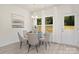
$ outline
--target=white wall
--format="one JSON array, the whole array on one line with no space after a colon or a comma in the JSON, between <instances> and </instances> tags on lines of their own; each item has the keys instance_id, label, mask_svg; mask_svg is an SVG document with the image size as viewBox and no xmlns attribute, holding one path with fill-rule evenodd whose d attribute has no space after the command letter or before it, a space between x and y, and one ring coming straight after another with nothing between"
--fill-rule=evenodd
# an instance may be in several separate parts
<instances>
[{"instance_id":1,"label":"white wall","mask_svg":"<svg viewBox=\"0 0 79 59\"><path fill-rule=\"evenodd\" d=\"M31 23L32 25L31 17L31 13L30 15L29 11L22 9L19 7L12 5L0 5L0 47L3 46L7 45L8 44L13 43L18 41L17 32L18 31L26 30L29 31L31 30ZM12 28L12 25L11 20L12 22L11 14L13 13L24 16L23 20L25 23L24 24L24 28L17 28L19 29L15 28Z\"/></svg>"},{"instance_id":2,"label":"white wall","mask_svg":"<svg viewBox=\"0 0 79 59\"><path fill-rule=\"evenodd\" d=\"M77 46L79 46L79 38L78 40L79 36L79 19L78 21L79 17L79 5L58 5L60 6L56 5L58 6L52 6L52 7L47 9L46 11L46 9L41 11L36 12L32 15L44 17L43 18L42 20L43 20L45 16L53 16L53 24L54 32L52 33L53 35L52 34L53 39L51 39L51 41L61 43L72 45ZM71 31L67 30L69 31L64 30L64 16L69 16L70 15L74 15L75 17L75 27L77 27L73 30L69 30Z\"/></svg>"}]
</instances>

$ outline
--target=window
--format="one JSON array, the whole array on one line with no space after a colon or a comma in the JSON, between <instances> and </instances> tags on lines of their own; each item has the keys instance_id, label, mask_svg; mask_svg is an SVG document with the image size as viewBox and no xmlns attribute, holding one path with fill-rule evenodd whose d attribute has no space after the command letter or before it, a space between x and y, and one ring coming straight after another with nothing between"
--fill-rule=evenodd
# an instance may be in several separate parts
<instances>
[{"instance_id":1,"label":"window","mask_svg":"<svg viewBox=\"0 0 79 59\"><path fill-rule=\"evenodd\" d=\"M37 25L41 25L41 18L37 18Z\"/></svg>"},{"instance_id":2,"label":"window","mask_svg":"<svg viewBox=\"0 0 79 59\"><path fill-rule=\"evenodd\" d=\"M42 19L43 18L39 17L37 19L37 24L38 32L41 32L41 29Z\"/></svg>"},{"instance_id":3,"label":"window","mask_svg":"<svg viewBox=\"0 0 79 59\"><path fill-rule=\"evenodd\" d=\"M53 21L53 17L45 17L45 28L46 32L52 32L53 31L52 28Z\"/></svg>"},{"instance_id":4,"label":"window","mask_svg":"<svg viewBox=\"0 0 79 59\"><path fill-rule=\"evenodd\" d=\"M65 16L64 19L64 28L67 29L74 29L74 16Z\"/></svg>"}]
</instances>

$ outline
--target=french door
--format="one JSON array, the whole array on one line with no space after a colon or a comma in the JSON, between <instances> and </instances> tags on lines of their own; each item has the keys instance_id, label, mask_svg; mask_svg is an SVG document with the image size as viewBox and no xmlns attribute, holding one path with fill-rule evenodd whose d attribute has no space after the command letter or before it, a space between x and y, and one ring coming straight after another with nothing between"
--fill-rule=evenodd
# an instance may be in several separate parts
<instances>
[{"instance_id":1,"label":"french door","mask_svg":"<svg viewBox=\"0 0 79 59\"><path fill-rule=\"evenodd\" d=\"M68 16L64 16L64 19L63 24L64 22L62 33L61 31L62 37L61 35L62 39L62 43L67 44L74 45L76 43L75 34L75 15L66 15Z\"/></svg>"}]
</instances>

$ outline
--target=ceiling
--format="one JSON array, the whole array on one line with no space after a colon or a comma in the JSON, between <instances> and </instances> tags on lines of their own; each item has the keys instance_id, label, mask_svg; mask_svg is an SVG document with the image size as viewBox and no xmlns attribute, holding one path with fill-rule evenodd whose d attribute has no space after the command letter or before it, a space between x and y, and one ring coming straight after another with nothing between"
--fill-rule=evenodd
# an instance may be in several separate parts
<instances>
[{"instance_id":1,"label":"ceiling","mask_svg":"<svg viewBox=\"0 0 79 59\"><path fill-rule=\"evenodd\" d=\"M52 7L63 6L79 6L79 4L17 4L14 6L17 6L26 10L28 10L32 12L35 11L44 10Z\"/></svg>"},{"instance_id":2,"label":"ceiling","mask_svg":"<svg viewBox=\"0 0 79 59\"><path fill-rule=\"evenodd\" d=\"M36 11L41 10L54 6L53 4L17 4L19 5L15 5L17 6L25 9L31 11Z\"/></svg>"}]
</instances>

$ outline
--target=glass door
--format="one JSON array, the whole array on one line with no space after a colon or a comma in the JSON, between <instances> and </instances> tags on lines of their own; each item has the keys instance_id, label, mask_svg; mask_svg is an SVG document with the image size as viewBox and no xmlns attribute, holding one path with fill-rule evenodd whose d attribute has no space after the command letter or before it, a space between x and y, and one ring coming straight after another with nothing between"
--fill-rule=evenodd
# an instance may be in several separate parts
<instances>
[{"instance_id":1,"label":"glass door","mask_svg":"<svg viewBox=\"0 0 79 59\"><path fill-rule=\"evenodd\" d=\"M37 26L38 32L42 32L41 31L42 19L43 18L39 17L37 19Z\"/></svg>"},{"instance_id":2,"label":"glass door","mask_svg":"<svg viewBox=\"0 0 79 59\"><path fill-rule=\"evenodd\" d=\"M53 32L53 17L49 16L51 17L45 17L45 32Z\"/></svg>"},{"instance_id":3,"label":"glass door","mask_svg":"<svg viewBox=\"0 0 79 59\"><path fill-rule=\"evenodd\" d=\"M74 39L75 35L75 16L74 15L70 15L68 16L64 16L64 26L62 34L62 42L66 44L71 44L75 43L75 37Z\"/></svg>"}]
</instances>

